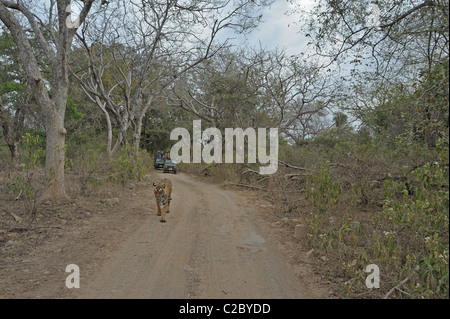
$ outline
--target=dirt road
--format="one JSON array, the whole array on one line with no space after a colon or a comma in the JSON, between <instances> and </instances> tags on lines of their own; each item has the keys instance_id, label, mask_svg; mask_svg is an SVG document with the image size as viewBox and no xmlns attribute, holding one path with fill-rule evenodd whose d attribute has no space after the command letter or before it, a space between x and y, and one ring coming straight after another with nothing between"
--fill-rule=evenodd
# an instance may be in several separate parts
<instances>
[{"instance_id":1,"label":"dirt road","mask_svg":"<svg viewBox=\"0 0 450 319\"><path fill-rule=\"evenodd\" d=\"M82 281L82 287L73 292L72 297L79 298L306 298L313 297L288 266L276 245L268 240L266 234L258 221L257 212L247 209L239 196L213 185L193 180L183 174L165 176L171 177L173 184L171 211L167 216L167 223L160 223L154 205L147 209L149 216L139 229L132 234L108 259L92 277ZM157 176L163 177L158 171Z\"/></svg>"}]
</instances>

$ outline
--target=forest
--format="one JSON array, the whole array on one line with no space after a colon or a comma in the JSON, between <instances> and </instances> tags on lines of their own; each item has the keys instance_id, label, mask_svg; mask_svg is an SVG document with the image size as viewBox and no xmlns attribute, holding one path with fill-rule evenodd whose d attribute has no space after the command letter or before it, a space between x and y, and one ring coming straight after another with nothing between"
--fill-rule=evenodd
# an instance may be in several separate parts
<instances>
[{"instance_id":1,"label":"forest","mask_svg":"<svg viewBox=\"0 0 450 319\"><path fill-rule=\"evenodd\" d=\"M449 0L370 1L366 0L314 0L307 8L298 1L289 1L290 15L298 21L293 27L308 40L305 50L293 55L280 48L273 49L232 42L237 35L249 37L264 19L263 12L280 0L78 0L0 0L0 213L17 212L29 226L45 203L55 203L89 195L109 183L121 185L145 179L158 151L168 152L177 141L169 138L175 128L186 128L192 135L193 121L202 120L202 126L217 128L225 136L225 128L278 128L278 168L274 174L260 175L260 164L250 161L246 152L243 163L179 163L179 171L199 176L213 183L223 183L255 192L273 204L275 216L296 220L306 227L305 243L317 260L315 266L334 286L339 298L365 298L368 290L365 282L367 265L376 263L382 271L383 288L370 291L370 298L449 298ZM294 232L295 223L286 225L285 232Z\"/></svg>"}]
</instances>

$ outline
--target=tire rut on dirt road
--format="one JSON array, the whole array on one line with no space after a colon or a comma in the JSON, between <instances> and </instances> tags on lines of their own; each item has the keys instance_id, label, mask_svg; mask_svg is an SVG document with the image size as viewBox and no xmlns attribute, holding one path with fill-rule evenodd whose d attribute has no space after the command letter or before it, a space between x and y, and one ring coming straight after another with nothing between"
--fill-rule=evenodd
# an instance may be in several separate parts
<instances>
[{"instance_id":1,"label":"tire rut on dirt road","mask_svg":"<svg viewBox=\"0 0 450 319\"><path fill-rule=\"evenodd\" d=\"M82 298L267 298L309 298L305 288L289 267L275 244L267 240L267 236L258 223L257 212L247 208L236 194L223 190L216 186L193 180L184 174L167 176L173 181L173 198L166 223L160 223L156 211L153 195L150 188L147 207L141 209L150 213L147 221L110 256L93 278L85 278L82 288L78 289L75 297ZM164 174L157 174L161 179Z\"/></svg>"}]
</instances>

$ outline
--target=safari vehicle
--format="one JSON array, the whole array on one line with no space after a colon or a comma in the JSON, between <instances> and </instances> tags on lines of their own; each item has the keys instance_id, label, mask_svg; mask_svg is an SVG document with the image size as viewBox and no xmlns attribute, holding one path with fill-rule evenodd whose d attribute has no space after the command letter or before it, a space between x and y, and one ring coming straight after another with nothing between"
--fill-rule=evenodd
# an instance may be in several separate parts
<instances>
[{"instance_id":1,"label":"safari vehicle","mask_svg":"<svg viewBox=\"0 0 450 319\"><path fill-rule=\"evenodd\" d=\"M155 169L157 169L164 168L165 160L163 158L159 157L158 156L155 160L154 165Z\"/></svg>"},{"instance_id":2,"label":"safari vehicle","mask_svg":"<svg viewBox=\"0 0 450 319\"><path fill-rule=\"evenodd\" d=\"M165 161L164 166L163 172L165 173L168 172L173 172L175 175L177 172L177 164L173 161L169 159Z\"/></svg>"}]
</instances>

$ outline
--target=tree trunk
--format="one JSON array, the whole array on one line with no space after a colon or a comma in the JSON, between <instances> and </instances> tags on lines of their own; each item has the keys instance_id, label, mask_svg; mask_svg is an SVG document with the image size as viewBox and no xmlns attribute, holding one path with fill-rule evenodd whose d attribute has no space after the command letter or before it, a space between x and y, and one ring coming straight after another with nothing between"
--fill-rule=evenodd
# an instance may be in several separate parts
<instances>
[{"instance_id":1,"label":"tree trunk","mask_svg":"<svg viewBox=\"0 0 450 319\"><path fill-rule=\"evenodd\" d=\"M142 129L142 124L143 116L139 116L136 121L136 125L134 126L133 143L134 148L135 156L138 157L140 149L140 145Z\"/></svg>"},{"instance_id":2,"label":"tree trunk","mask_svg":"<svg viewBox=\"0 0 450 319\"><path fill-rule=\"evenodd\" d=\"M106 110L104 112L107 123L107 157L108 161L110 161L112 157L113 153L112 148L112 139L113 137L112 126L111 122L110 117Z\"/></svg>"},{"instance_id":3,"label":"tree trunk","mask_svg":"<svg viewBox=\"0 0 450 319\"><path fill-rule=\"evenodd\" d=\"M120 133L118 137L115 145L113 149L112 145L113 133L111 119L109 114L106 108L106 102L101 102L100 98L99 97L95 97L95 99L91 98L102 111L104 113L107 124L107 150L106 148L107 157L108 161L110 161L114 153L118 148L119 143L120 145L121 139L121 135ZM89 97L90 95L85 89L86 95L87 93Z\"/></svg>"},{"instance_id":4,"label":"tree trunk","mask_svg":"<svg viewBox=\"0 0 450 319\"><path fill-rule=\"evenodd\" d=\"M45 175L48 186L43 195L41 200L50 199L67 199L68 197L65 191L64 175L65 157L65 152L66 148L65 144L66 130L64 127L64 122L65 104L57 106L55 102L52 109L46 112L45 126L46 128L46 152Z\"/></svg>"},{"instance_id":5,"label":"tree trunk","mask_svg":"<svg viewBox=\"0 0 450 319\"><path fill-rule=\"evenodd\" d=\"M14 141L12 144L8 144L8 147L10 151L12 160L14 165L18 165L19 157L18 143Z\"/></svg>"}]
</instances>

